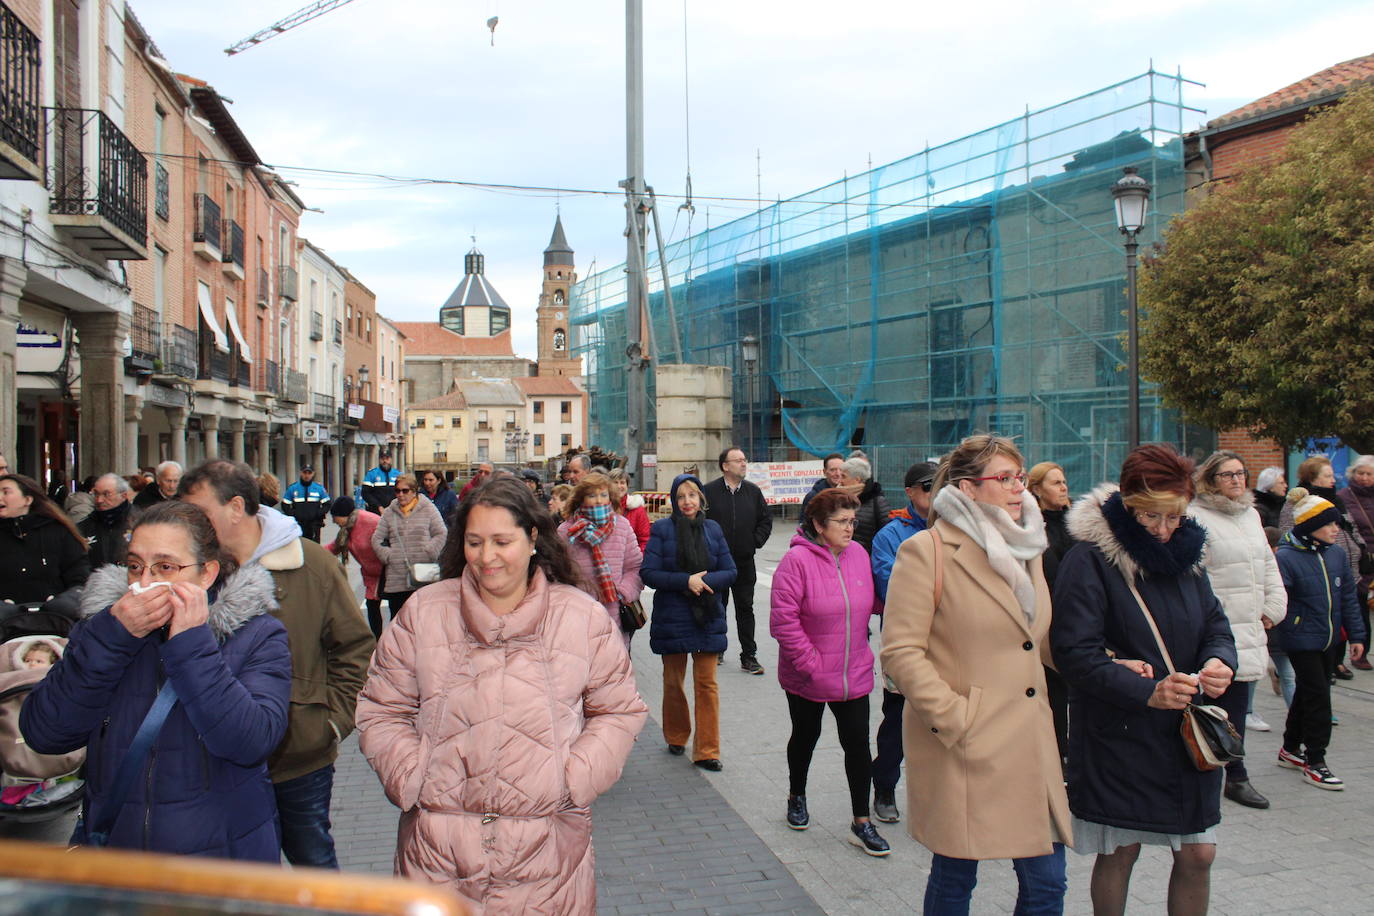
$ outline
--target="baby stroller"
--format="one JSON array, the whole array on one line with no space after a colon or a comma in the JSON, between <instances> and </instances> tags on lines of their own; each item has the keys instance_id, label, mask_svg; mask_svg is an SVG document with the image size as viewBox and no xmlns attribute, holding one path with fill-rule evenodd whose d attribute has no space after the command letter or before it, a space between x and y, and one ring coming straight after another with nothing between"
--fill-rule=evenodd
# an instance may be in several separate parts
<instances>
[{"instance_id":1,"label":"baby stroller","mask_svg":"<svg viewBox=\"0 0 1374 916\"><path fill-rule=\"evenodd\" d=\"M81 772L85 757L85 749L64 755L37 754L26 745L19 728L20 708L26 698L66 650L67 636L75 624L77 612L75 602L50 601L43 604L0 605L0 695L0 819L24 822L46 821L64 815L80 804L85 790Z\"/></svg>"}]
</instances>

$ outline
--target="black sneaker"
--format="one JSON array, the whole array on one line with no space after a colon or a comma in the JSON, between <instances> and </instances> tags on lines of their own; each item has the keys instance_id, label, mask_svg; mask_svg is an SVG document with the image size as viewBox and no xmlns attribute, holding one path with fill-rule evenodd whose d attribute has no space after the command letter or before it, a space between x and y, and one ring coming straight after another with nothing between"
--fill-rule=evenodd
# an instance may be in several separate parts
<instances>
[{"instance_id":1,"label":"black sneaker","mask_svg":"<svg viewBox=\"0 0 1374 916\"><path fill-rule=\"evenodd\" d=\"M851 844L860 847L866 854L876 857L883 857L890 854L890 845L878 833L870 821L851 824L851 830L848 840Z\"/></svg>"},{"instance_id":2,"label":"black sneaker","mask_svg":"<svg viewBox=\"0 0 1374 916\"><path fill-rule=\"evenodd\" d=\"M873 814L876 819L885 823L897 823L900 819L900 813L895 800L895 791L875 790L874 795Z\"/></svg>"},{"instance_id":3,"label":"black sneaker","mask_svg":"<svg viewBox=\"0 0 1374 916\"><path fill-rule=\"evenodd\" d=\"M765 674L765 669L760 665L755 656L751 655L743 655L741 658L741 669L747 673L758 676Z\"/></svg>"},{"instance_id":4,"label":"black sneaker","mask_svg":"<svg viewBox=\"0 0 1374 916\"><path fill-rule=\"evenodd\" d=\"M1335 776L1324 763L1309 764L1303 770L1305 781L1309 784L1322 789L1340 791L1345 788L1344 781Z\"/></svg>"},{"instance_id":5,"label":"black sneaker","mask_svg":"<svg viewBox=\"0 0 1374 916\"><path fill-rule=\"evenodd\" d=\"M789 827L794 830L801 831L809 828L809 814L804 796L789 796L787 803L786 821Z\"/></svg>"}]
</instances>

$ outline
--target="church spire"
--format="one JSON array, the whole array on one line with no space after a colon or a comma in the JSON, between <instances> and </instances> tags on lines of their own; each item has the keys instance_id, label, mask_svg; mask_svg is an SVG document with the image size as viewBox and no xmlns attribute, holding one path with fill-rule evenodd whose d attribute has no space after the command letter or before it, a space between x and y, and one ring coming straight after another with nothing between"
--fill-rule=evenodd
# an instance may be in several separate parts
<instances>
[{"instance_id":1,"label":"church spire","mask_svg":"<svg viewBox=\"0 0 1374 916\"><path fill-rule=\"evenodd\" d=\"M574 265L573 256L573 251L568 244L561 221L561 215L557 215L550 242L544 253L544 267L556 265L563 266L570 266Z\"/></svg>"}]
</instances>

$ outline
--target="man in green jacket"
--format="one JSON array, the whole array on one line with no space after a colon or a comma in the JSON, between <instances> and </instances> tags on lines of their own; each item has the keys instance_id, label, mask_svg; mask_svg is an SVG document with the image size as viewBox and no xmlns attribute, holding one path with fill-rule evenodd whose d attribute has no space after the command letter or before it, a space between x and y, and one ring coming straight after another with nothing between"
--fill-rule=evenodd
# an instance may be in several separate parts
<instances>
[{"instance_id":1,"label":"man in green jacket","mask_svg":"<svg viewBox=\"0 0 1374 916\"><path fill-rule=\"evenodd\" d=\"M364 683L375 641L346 577L336 559L320 545L304 537L295 521L270 508L260 506L258 485L252 470L244 463L211 458L181 478L179 498L203 509L212 522L223 547L244 566L259 563L272 574L280 607L274 613L287 629L294 671L287 734L268 761L276 796L282 835L282 851L292 865L338 869L329 818L334 766L339 744L353 729L356 698Z\"/></svg>"}]
</instances>

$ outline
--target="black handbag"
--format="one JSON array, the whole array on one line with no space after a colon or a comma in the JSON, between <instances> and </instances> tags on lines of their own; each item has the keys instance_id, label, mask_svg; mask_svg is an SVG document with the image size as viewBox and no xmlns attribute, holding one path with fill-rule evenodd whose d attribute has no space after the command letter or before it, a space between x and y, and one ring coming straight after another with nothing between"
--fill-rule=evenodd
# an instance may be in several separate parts
<instances>
[{"instance_id":1,"label":"black handbag","mask_svg":"<svg viewBox=\"0 0 1374 916\"><path fill-rule=\"evenodd\" d=\"M1214 770L1231 762L1244 759L1245 753L1243 740L1225 710L1215 705L1200 703L1195 700L1183 710L1180 732L1186 753L1196 769L1204 772ZM1154 619L1133 581L1123 573L1128 586L1149 626L1170 674L1176 670Z\"/></svg>"},{"instance_id":2,"label":"black handbag","mask_svg":"<svg viewBox=\"0 0 1374 916\"><path fill-rule=\"evenodd\" d=\"M640 600L636 599L631 602L620 601L619 606L619 622L622 632L631 633L640 629L645 625L647 618Z\"/></svg>"}]
</instances>

